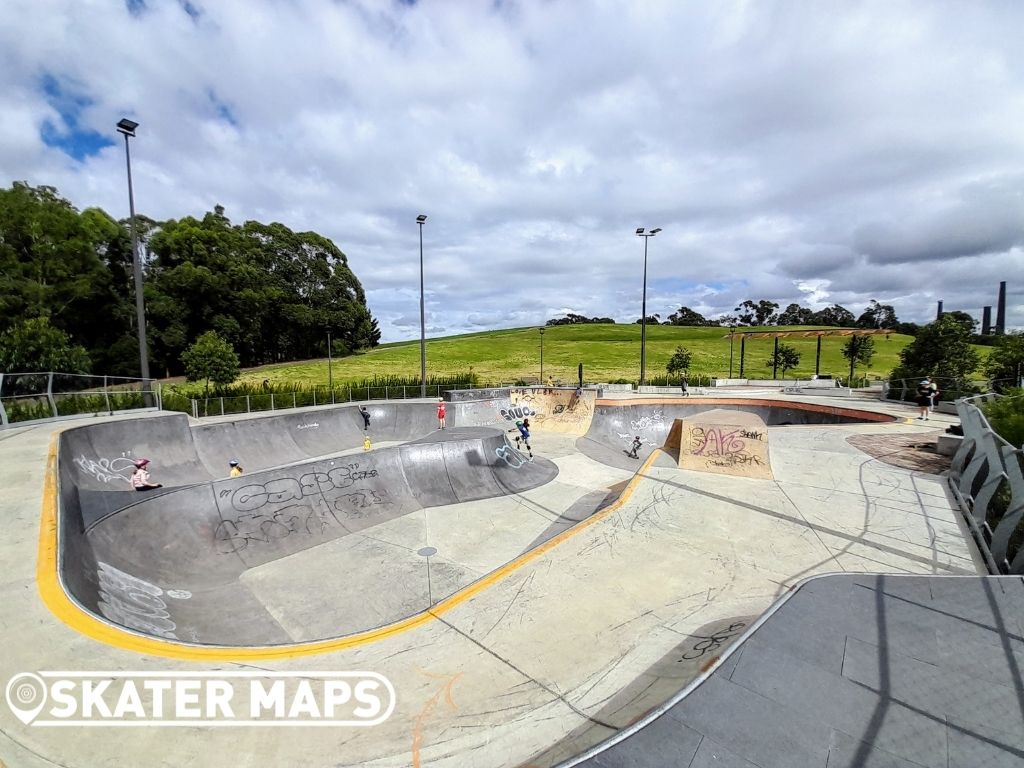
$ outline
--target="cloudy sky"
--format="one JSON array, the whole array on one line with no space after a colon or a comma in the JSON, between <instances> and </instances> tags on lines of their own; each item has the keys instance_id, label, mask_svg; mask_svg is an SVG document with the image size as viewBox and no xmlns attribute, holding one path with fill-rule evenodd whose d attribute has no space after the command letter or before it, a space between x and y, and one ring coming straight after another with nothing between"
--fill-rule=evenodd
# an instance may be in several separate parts
<instances>
[{"instance_id":1,"label":"cloudy sky","mask_svg":"<svg viewBox=\"0 0 1024 768\"><path fill-rule=\"evenodd\" d=\"M939 299L980 319L982 305L995 305L999 280L1009 280L1008 326L1024 327L1024 5L1015 0L834 2L565 0L377 2L310 0L0 0L0 186L19 180L55 186L78 207L99 206L118 218L128 215L123 147L113 125L125 115L141 123L131 149L137 209L155 219L201 216L219 202L234 223L254 219L327 234L348 255L387 342L419 337L419 258L416 214L424 213L428 335L538 324L569 311L633 322L640 314L644 242L633 234L639 226L664 228L649 244L647 310L666 316L683 304L715 318L748 298L821 307L838 302L858 315L871 298L894 305L901 320L928 321Z\"/></svg>"}]
</instances>

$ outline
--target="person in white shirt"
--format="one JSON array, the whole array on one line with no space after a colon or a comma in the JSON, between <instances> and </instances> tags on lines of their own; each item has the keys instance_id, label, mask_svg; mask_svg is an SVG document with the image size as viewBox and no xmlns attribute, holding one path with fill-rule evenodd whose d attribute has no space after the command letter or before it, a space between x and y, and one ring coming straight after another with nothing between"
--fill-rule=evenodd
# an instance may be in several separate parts
<instances>
[{"instance_id":1,"label":"person in white shirt","mask_svg":"<svg viewBox=\"0 0 1024 768\"><path fill-rule=\"evenodd\" d=\"M135 468L131 476L131 485L137 491L142 491L164 487L160 483L152 483L147 468L150 463L149 459L137 459L134 463Z\"/></svg>"}]
</instances>

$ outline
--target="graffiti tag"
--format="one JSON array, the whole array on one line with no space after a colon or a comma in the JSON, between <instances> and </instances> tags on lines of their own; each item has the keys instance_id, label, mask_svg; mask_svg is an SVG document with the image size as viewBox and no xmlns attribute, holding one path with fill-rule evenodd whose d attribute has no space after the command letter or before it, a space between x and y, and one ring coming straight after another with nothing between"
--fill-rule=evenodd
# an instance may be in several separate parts
<instances>
[{"instance_id":1,"label":"graffiti tag","mask_svg":"<svg viewBox=\"0 0 1024 768\"><path fill-rule=\"evenodd\" d=\"M92 476L97 480L106 483L118 480L130 483L130 476L134 467L133 459L121 457L111 459L105 458L89 459L82 455L78 458L74 459L74 463L78 466L81 471Z\"/></svg>"},{"instance_id":2,"label":"graffiti tag","mask_svg":"<svg viewBox=\"0 0 1024 768\"><path fill-rule=\"evenodd\" d=\"M99 600L98 608L105 617L126 627L169 639L178 639L175 634L176 624L171 619L166 604L161 597L165 592L159 587L120 570L103 562L98 562Z\"/></svg>"}]
</instances>

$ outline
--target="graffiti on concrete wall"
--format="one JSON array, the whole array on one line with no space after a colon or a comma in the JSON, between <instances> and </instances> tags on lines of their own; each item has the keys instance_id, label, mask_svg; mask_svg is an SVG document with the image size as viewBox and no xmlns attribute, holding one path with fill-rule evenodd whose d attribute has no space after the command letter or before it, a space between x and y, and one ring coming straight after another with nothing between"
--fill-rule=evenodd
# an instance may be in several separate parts
<instances>
[{"instance_id":1,"label":"graffiti on concrete wall","mask_svg":"<svg viewBox=\"0 0 1024 768\"><path fill-rule=\"evenodd\" d=\"M705 427L694 425L689 432L690 442L689 451L692 455L704 457L712 464L718 466L732 466L746 464L763 465L763 460L759 454L763 451L752 451L748 445L749 441L764 442L765 438L764 433L729 427Z\"/></svg>"},{"instance_id":2,"label":"graffiti on concrete wall","mask_svg":"<svg viewBox=\"0 0 1024 768\"><path fill-rule=\"evenodd\" d=\"M122 481L129 484L134 465L133 459L125 457L89 459L83 454L74 459L74 464L84 473L101 482L108 483Z\"/></svg>"},{"instance_id":3,"label":"graffiti on concrete wall","mask_svg":"<svg viewBox=\"0 0 1024 768\"><path fill-rule=\"evenodd\" d=\"M346 530L345 520L364 518L373 514L375 510L392 504L386 490L359 486L362 481L379 477L377 469L360 469L358 462L323 472L306 473L298 477L278 478L262 483L250 483L234 489L226 488L219 492L220 498L227 498L231 511L223 516L213 533L216 551L220 554L236 553L254 546L267 545L293 535L322 536L331 529Z\"/></svg>"},{"instance_id":4,"label":"graffiti on concrete wall","mask_svg":"<svg viewBox=\"0 0 1024 768\"><path fill-rule=\"evenodd\" d=\"M518 469L530 461L523 453L515 448L509 441L507 435L504 436L505 444L495 449L495 453L498 458L505 462L506 465L514 469Z\"/></svg>"},{"instance_id":5,"label":"graffiti on concrete wall","mask_svg":"<svg viewBox=\"0 0 1024 768\"><path fill-rule=\"evenodd\" d=\"M166 602L162 599L166 592L159 587L103 562L99 562L97 571L100 597L98 607L103 616L123 626L163 638L178 639L175 633L176 625L172 619ZM165 594L169 597L177 596L181 599L191 594L186 591L174 590Z\"/></svg>"}]
</instances>

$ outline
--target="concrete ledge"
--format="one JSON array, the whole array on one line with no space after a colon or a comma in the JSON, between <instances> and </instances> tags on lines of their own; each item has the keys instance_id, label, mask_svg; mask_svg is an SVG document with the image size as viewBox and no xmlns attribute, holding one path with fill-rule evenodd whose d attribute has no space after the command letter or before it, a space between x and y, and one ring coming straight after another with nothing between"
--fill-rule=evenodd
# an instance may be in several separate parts
<instances>
[{"instance_id":1,"label":"concrete ledge","mask_svg":"<svg viewBox=\"0 0 1024 768\"><path fill-rule=\"evenodd\" d=\"M942 434L937 437L936 446L936 451L939 455L948 456L954 456L963 440L963 436L958 435Z\"/></svg>"}]
</instances>

